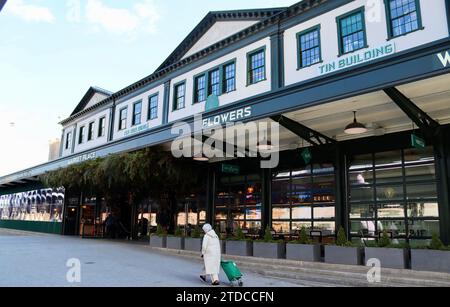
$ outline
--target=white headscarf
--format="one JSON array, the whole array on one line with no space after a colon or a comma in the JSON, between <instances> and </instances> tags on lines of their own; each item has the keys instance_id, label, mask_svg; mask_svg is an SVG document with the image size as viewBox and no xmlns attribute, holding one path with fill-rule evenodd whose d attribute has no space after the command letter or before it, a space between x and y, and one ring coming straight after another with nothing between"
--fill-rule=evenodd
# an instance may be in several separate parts
<instances>
[{"instance_id":1,"label":"white headscarf","mask_svg":"<svg viewBox=\"0 0 450 307\"><path fill-rule=\"evenodd\" d=\"M212 226L211 225L207 223L208 224L204 224L204 226L202 228L205 233L207 233L211 231L212 230Z\"/></svg>"}]
</instances>

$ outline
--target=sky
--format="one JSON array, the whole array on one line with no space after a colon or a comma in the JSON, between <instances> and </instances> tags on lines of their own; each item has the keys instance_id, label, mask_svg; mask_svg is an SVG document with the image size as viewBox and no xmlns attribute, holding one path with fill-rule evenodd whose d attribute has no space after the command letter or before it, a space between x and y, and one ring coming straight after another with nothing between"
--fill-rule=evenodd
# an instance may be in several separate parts
<instances>
[{"instance_id":1,"label":"sky","mask_svg":"<svg viewBox=\"0 0 450 307\"><path fill-rule=\"evenodd\" d=\"M47 162L49 141L61 137L61 126L57 123L68 117L90 86L96 86L115 92L151 74L203 18L210 11L290 6L300 0L135 0L131 1L115 0L8 0L0 14L0 177L12 173Z\"/></svg>"}]
</instances>

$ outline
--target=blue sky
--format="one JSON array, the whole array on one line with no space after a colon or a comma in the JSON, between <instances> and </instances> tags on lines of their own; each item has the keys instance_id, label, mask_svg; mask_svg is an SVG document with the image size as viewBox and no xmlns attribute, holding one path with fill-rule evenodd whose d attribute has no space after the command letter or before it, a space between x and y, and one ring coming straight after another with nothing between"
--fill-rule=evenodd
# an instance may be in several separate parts
<instances>
[{"instance_id":1,"label":"blue sky","mask_svg":"<svg viewBox=\"0 0 450 307\"><path fill-rule=\"evenodd\" d=\"M24 169L48 161L48 140L61 137L61 128L57 123L68 116L91 85L98 86L111 91L116 91L152 73L209 11L235 9L289 6L299 1L293 0L139 0L132 1L112 0L8 0L0 15L0 176Z\"/></svg>"}]
</instances>

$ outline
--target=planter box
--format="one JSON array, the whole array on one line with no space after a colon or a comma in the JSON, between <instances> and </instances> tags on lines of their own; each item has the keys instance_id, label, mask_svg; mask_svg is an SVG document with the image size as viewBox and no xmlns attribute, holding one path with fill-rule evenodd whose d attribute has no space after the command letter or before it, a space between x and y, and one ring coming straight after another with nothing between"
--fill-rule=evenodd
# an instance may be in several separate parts
<instances>
[{"instance_id":1,"label":"planter box","mask_svg":"<svg viewBox=\"0 0 450 307\"><path fill-rule=\"evenodd\" d=\"M365 260L366 262L370 259L374 258L380 260L382 268L405 269L408 267L409 258L408 249L386 248L365 248Z\"/></svg>"},{"instance_id":2,"label":"planter box","mask_svg":"<svg viewBox=\"0 0 450 307\"><path fill-rule=\"evenodd\" d=\"M167 238L166 236L162 237L156 236L158 235L152 235L150 238L150 246L153 247L162 248L166 248L167 246Z\"/></svg>"},{"instance_id":3,"label":"planter box","mask_svg":"<svg viewBox=\"0 0 450 307\"><path fill-rule=\"evenodd\" d=\"M167 248L170 249L180 250L184 250L185 242L185 238L183 237L169 237L171 236L167 237Z\"/></svg>"},{"instance_id":4,"label":"planter box","mask_svg":"<svg viewBox=\"0 0 450 307\"><path fill-rule=\"evenodd\" d=\"M296 244L289 244L289 242L286 246L286 259L291 260L310 262L319 262L321 259L321 245L316 244L312 245Z\"/></svg>"},{"instance_id":5,"label":"planter box","mask_svg":"<svg viewBox=\"0 0 450 307\"><path fill-rule=\"evenodd\" d=\"M356 265L362 265L362 249L358 247L346 247L326 245L325 248L325 262L333 264Z\"/></svg>"},{"instance_id":6,"label":"planter box","mask_svg":"<svg viewBox=\"0 0 450 307\"><path fill-rule=\"evenodd\" d=\"M190 251L201 252L202 246L202 238L185 238L184 247L185 250Z\"/></svg>"},{"instance_id":7,"label":"planter box","mask_svg":"<svg viewBox=\"0 0 450 307\"><path fill-rule=\"evenodd\" d=\"M283 243L274 243L258 242L254 242L253 245L253 256L256 257L262 258L281 259L285 259L286 257L286 245L283 241Z\"/></svg>"},{"instance_id":8,"label":"planter box","mask_svg":"<svg viewBox=\"0 0 450 307\"><path fill-rule=\"evenodd\" d=\"M411 252L411 269L420 271L441 272L450 273L450 251L427 250L413 249Z\"/></svg>"},{"instance_id":9,"label":"planter box","mask_svg":"<svg viewBox=\"0 0 450 307\"><path fill-rule=\"evenodd\" d=\"M226 245L225 249L227 255L248 256L253 256L253 242L251 241L226 241Z\"/></svg>"}]
</instances>

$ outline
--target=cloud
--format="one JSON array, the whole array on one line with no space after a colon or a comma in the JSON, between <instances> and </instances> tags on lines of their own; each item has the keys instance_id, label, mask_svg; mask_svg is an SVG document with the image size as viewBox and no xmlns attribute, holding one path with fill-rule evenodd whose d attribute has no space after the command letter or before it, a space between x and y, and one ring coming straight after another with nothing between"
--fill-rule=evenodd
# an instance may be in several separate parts
<instances>
[{"instance_id":1,"label":"cloud","mask_svg":"<svg viewBox=\"0 0 450 307\"><path fill-rule=\"evenodd\" d=\"M28 22L41 22L52 23L56 20L49 8L41 6L36 5L26 4L21 0L13 0L7 2L5 8L5 12L20 18Z\"/></svg>"},{"instance_id":2,"label":"cloud","mask_svg":"<svg viewBox=\"0 0 450 307\"><path fill-rule=\"evenodd\" d=\"M136 35L141 30L150 33L155 32L157 22L160 18L159 12L152 0L145 0L134 4L132 8L128 9L108 7L99 0L88 0L86 8L86 18L89 23L106 31L115 34L123 34Z\"/></svg>"}]
</instances>

